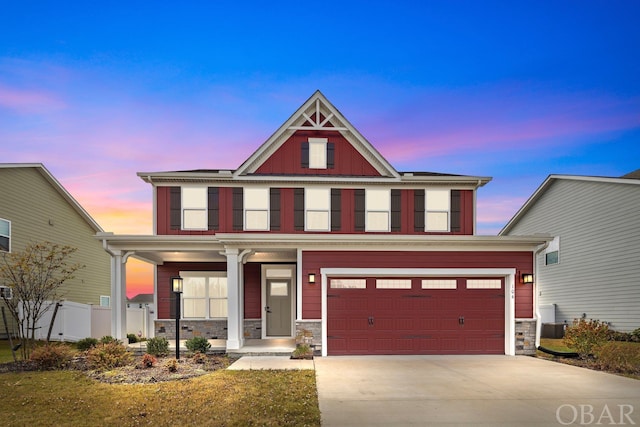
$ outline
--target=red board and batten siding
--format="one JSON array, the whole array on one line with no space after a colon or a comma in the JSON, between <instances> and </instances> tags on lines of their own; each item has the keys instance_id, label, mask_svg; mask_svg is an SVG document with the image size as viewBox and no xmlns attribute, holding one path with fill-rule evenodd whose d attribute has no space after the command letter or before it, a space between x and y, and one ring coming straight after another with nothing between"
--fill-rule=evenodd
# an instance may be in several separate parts
<instances>
[{"instance_id":1,"label":"red board and batten siding","mask_svg":"<svg viewBox=\"0 0 640 427\"><path fill-rule=\"evenodd\" d=\"M171 301L174 297L170 287L170 281L171 277L178 276L181 271L226 271L227 266L225 261L215 263L167 263L157 266L157 271L158 319L169 319L174 318L175 314L171 312ZM244 319L257 319L261 318L261 265L256 263L248 263L244 265Z\"/></svg>"},{"instance_id":2,"label":"red board and batten siding","mask_svg":"<svg viewBox=\"0 0 640 427\"><path fill-rule=\"evenodd\" d=\"M317 131L297 131L281 146L256 170L254 174L281 175L326 175L349 176L380 176L379 172L341 135L337 132ZM333 169L318 169L302 168L301 157L301 144L311 138L327 138L328 142L335 143L335 164Z\"/></svg>"},{"instance_id":3,"label":"red board and batten siding","mask_svg":"<svg viewBox=\"0 0 640 427\"><path fill-rule=\"evenodd\" d=\"M440 234L473 235L473 190L460 190L461 212L460 231L449 233L427 233L414 230L414 190L401 190L401 231L381 234ZM157 235L213 235L217 231L211 230L196 231L178 230L172 230L170 226L170 208L169 197L170 187L157 187ZM280 188L281 206L281 227L279 231L270 231L270 233L293 234L306 232L294 230L294 188L283 188L274 186L273 188ZM333 233L348 234L356 234L354 224L354 189L342 189L341 208L341 230ZM232 225L232 187L220 187L219 195L220 199L219 224L219 232L228 233L235 232ZM366 232L358 232L358 234L366 234Z\"/></svg>"},{"instance_id":4,"label":"red board and batten siding","mask_svg":"<svg viewBox=\"0 0 640 427\"><path fill-rule=\"evenodd\" d=\"M394 252L372 251L353 252L347 251L304 251L302 255L303 274L305 278L310 272L316 273L319 278L320 268L456 268L460 269L481 268L515 268L517 273L533 271L533 254L529 252L514 252L510 251L496 252L416 252L402 251ZM321 319L321 289L318 283L312 285L305 282L303 288L302 315L303 319ZM519 283L516 277L515 292L515 318L533 318L533 286Z\"/></svg>"}]
</instances>

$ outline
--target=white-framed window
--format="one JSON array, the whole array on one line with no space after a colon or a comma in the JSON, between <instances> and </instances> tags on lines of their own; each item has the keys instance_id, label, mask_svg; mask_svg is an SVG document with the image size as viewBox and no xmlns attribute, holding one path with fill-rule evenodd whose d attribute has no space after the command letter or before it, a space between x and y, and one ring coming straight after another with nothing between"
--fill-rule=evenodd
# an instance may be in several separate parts
<instances>
[{"instance_id":1,"label":"white-framed window","mask_svg":"<svg viewBox=\"0 0 640 427\"><path fill-rule=\"evenodd\" d=\"M376 279L376 289L412 289L412 283L411 279Z\"/></svg>"},{"instance_id":2,"label":"white-framed window","mask_svg":"<svg viewBox=\"0 0 640 427\"><path fill-rule=\"evenodd\" d=\"M309 146L309 169L327 169L327 146L328 138L308 138Z\"/></svg>"},{"instance_id":3,"label":"white-framed window","mask_svg":"<svg viewBox=\"0 0 640 427\"><path fill-rule=\"evenodd\" d=\"M106 296L102 295L99 298L101 308L102 307L110 307L110 296Z\"/></svg>"},{"instance_id":4,"label":"white-framed window","mask_svg":"<svg viewBox=\"0 0 640 427\"><path fill-rule=\"evenodd\" d=\"M366 289L366 279L330 279L330 287L334 289Z\"/></svg>"},{"instance_id":5,"label":"white-framed window","mask_svg":"<svg viewBox=\"0 0 640 427\"><path fill-rule=\"evenodd\" d=\"M181 272L180 275L183 279L183 291L181 300L182 308L181 312L183 318L204 319L227 318L227 281L226 272Z\"/></svg>"},{"instance_id":6,"label":"white-framed window","mask_svg":"<svg viewBox=\"0 0 640 427\"><path fill-rule=\"evenodd\" d=\"M545 250L545 265L553 265L559 263L559 236L556 236L549 244Z\"/></svg>"},{"instance_id":7,"label":"white-framed window","mask_svg":"<svg viewBox=\"0 0 640 427\"><path fill-rule=\"evenodd\" d=\"M390 189L366 189L365 196L365 207L366 211L365 228L366 231L385 232L390 230L390 206L391 204Z\"/></svg>"},{"instance_id":8,"label":"white-framed window","mask_svg":"<svg viewBox=\"0 0 640 427\"><path fill-rule=\"evenodd\" d=\"M501 289L502 285L501 279L467 279L466 284L466 289Z\"/></svg>"},{"instance_id":9,"label":"white-framed window","mask_svg":"<svg viewBox=\"0 0 640 427\"><path fill-rule=\"evenodd\" d=\"M445 232L449 231L450 205L450 190L427 190L425 193L425 231L438 232Z\"/></svg>"},{"instance_id":10,"label":"white-framed window","mask_svg":"<svg viewBox=\"0 0 640 427\"><path fill-rule=\"evenodd\" d=\"M307 188L305 191L305 231L330 231L330 211L331 207L330 198L330 189L312 188Z\"/></svg>"},{"instance_id":11,"label":"white-framed window","mask_svg":"<svg viewBox=\"0 0 640 427\"><path fill-rule=\"evenodd\" d=\"M11 252L11 222L4 219L0 219L0 252Z\"/></svg>"},{"instance_id":12,"label":"white-framed window","mask_svg":"<svg viewBox=\"0 0 640 427\"><path fill-rule=\"evenodd\" d=\"M207 187L182 187L181 195L182 199L182 229L187 230L205 230L208 228L207 205Z\"/></svg>"},{"instance_id":13,"label":"white-framed window","mask_svg":"<svg viewBox=\"0 0 640 427\"><path fill-rule=\"evenodd\" d=\"M423 279L421 282L421 289L457 289L457 279Z\"/></svg>"},{"instance_id":14,"label":"white-framed window","mask_svg":"<svg viewBox=\"0 0 640 427\"><path fill-rule=\"evenodd\" d=\"M269 231L269 201L270 197L269 192L269 188L245 188L243 193L244 197L243 205L244 207L244 215L245 219L244 224L244 229L250 231Z\"/></svg>"}]
</instances>

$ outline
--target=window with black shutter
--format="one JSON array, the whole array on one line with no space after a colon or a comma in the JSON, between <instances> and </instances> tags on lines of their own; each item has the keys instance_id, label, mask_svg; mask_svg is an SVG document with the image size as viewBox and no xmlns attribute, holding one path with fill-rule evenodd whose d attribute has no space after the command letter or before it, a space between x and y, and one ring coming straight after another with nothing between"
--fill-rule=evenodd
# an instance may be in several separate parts
<instances>
[{"instance_id":1,"label":"window with black shutter","mask_svg":"<svg viewBox=\"0 0 640 427\"><path fill-rule=\"evenodd\" d=\"M281 218L280 214L281 208L280 188L270 188L270 231L280 231Z\"/></svg>"},{"instance_id":2,"label":"window with black shutter","mask_svg":"<svg viewBox=\"0 0 640 427\"><path fill-rule=\"evenodd\" d=\"M391 232L397 232L401 231L401 190L397 189L391 189Z\"/></svg>"},{"instance_id":3,"label":"window with black shutter","mask_svg":"<svg viewBox=\"0 0 640 427\"><path fill-rule=\"evenodd\" d=\"M354 192L354 231L365 231L365 189L355 189Z\"/></svg>"},{"instance_id":4,"label":"window with black shutter","mask_svg":"<svg viewBox=\"0 0 640 427\"><path fill-rule=\"evenodd\" d=\"M181 230L181 187L170 187L170 201L169 199L170 207L170 230Z\"/></svg>"},{"instance_id":5,"label":"window with black shutter","mask_svg":"<svg viewBox=\"0 0 640 427\"><path fill-rule=\"evenodd\" d=\"M414 190L414 231L425 231L425 190Z\"/></svg>"},{"instance_id":6,"label":"window with black shutter","mask_svg":"<svg viewBox=\"0 0 640 427\"><path fill-rule=\"evenodd\" d=\"M243 230L243 189L238 187L239 188L233 188L232 197L232 209L233 213L232 226L234 231L239 231Z\"/></svg>"},{"instance_id":7,"label":"window with black shutter","mask_svg":"<svg viewBox=\"0 0 640 427\"><path fill-rule=\"evenodd\" d=\"M331 231L341 231L341 189L331 189Z\"/></svg>"},{"instance_id":8,"label":"window with black shutter","mask_svg":"<svg viewBox=\"0 0 640 427\"><path fill-rule=\"evenodd\" d=\"M305 227L304 226L305 208L304 203L304 188L294 188L294 229L297 231L304 231Z\"/></svg>"},{"instance_id":9,"label":"window with black shutter","mask_svg":"<svg viewBox=\"0 0 640 427\"><path fill-rule=\"evenodd\" d=\"M461 190L451 190L451 232L461 232Z\"/></svg>"},{"instance_id":10,"label":"window with black shutter","mask_svg":"<svg viewBox=\"0 0 640 427\"><path fill-rule=\"evenodd\" d=\"M208 187L208 230L219 230L219 187Z\"/></svg>"}]
</instances>

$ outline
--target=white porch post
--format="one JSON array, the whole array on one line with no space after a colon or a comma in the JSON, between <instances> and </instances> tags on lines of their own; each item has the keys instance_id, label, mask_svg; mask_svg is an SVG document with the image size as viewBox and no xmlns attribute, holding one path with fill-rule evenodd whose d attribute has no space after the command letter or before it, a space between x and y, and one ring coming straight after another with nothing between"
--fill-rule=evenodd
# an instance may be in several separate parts
<instances>
[{"instance_id":1,"label":"white porch post","mask_svg":"<svg viewBox=\"0 0 640 427\"><path fill-rule=\"evenodd\" d=\"M126 339L126 259L121 252L116 252L111 259L111 333L114 338L122 340Z\"/></svg>"},{"instance_id":2,"label":"white porch post","mask_svg":"<svg viewBox=\"0 0 640 427\"><path fill-rule=\"evenodd\" d=\"M243 338L241 326L241 318L243 314L241 308L241 282L239 253L238 249L226 249L225 254L227 258L228 313L227 322L227 350L235 350L240 349L243 345Z\"/></svg>"}]
</instances>

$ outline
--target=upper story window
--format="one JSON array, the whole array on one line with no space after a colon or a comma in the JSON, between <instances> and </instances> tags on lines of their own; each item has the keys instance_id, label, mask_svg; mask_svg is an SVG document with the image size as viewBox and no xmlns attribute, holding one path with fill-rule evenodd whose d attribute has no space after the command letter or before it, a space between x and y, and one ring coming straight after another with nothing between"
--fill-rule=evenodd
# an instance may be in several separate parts
<instances>
[{"instance_id":1,"label":"upper story window","mask_svg":"<svg viewBox=\"0 0 640 427\"><path fill-rule=\"evenodd\" d=\"M302 168L317 169L330 169L334 168L334 163L335 143L328 142L328 138L308 138L308 140L302 143L301 150L301 164Z\"/></svg>"},{"instance_id":2,"label":"upper story window","mask_svg":"<svg viewBox=\"0 0 640 427\"><path fill-rule=\"evenodd\" d=\"M366 231L381 232L387 232L390 228L390 219L391 193L389 189L367 189L365 193L366 225Z\"/></svg>"},{"instance_id":3,"label":"upper story window","mask_svg":"<svg viewBox=\"0 0 640 427\"><path fill-rule=\"evenodd\" d=\"M305 190L305 200L304 204L305 208L305 231L330 231L331 194L330 189L323 189L309 188Z\"/></svg>"},{"instance_id":4,"label":"upper story window","mask_svg":"<svg viewBox=\"0 0 640 427\"><path fill-rule=\"evenodd\" d=\"M449 231L450 195L450 190L427 190L425 193L425 231L442 232Z\"/></svg>"},{"instance_id":5,"label":"upper story window","mask_svg":"<svg viewBox=\"0 0 640 427\"><path fill-rule=\"evenodd\" d=\"M11 248L11 222L7 220L0 219L0 252L10 252Z\"/></svg>"},{"instance_id":6,"label":"upper story window","mask_svg":"<svg viewBox=\"0 0 640 427\"><path fill-rule=\"evenodd\" d=\"M269 205L270 195L269 188L245 188L243 204L244 208L244 230L251 231L269 231Z\"/></svg>"},{"instance_id":7,"label":"upper story window","mask_svg":"<svg viewBox=\"0 0 640 427\"><path fill-rule=\"evenodd\" d=\"M207 187L182 187L182 229L187 230L207 230L208 226L207 207Z\"/></svg>"}]
</instances>

